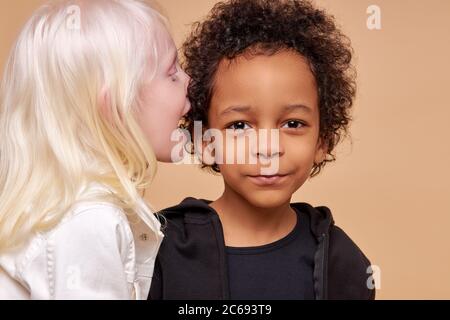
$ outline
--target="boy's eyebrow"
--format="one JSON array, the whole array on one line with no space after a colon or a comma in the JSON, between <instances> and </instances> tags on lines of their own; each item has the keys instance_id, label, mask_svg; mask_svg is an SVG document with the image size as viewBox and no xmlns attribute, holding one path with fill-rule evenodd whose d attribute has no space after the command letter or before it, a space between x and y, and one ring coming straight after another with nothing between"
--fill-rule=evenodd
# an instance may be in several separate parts
<instances>
[{"instance_id":1,"label":"boy's eyebrow","mask_svg":"<svg viewBox=\"0 0 450 320\"><path fill-rule=\"evenodd\" d=\"M303 110L309 113L312 113L313 111L310 107L302 104L291 104L293 105L289 105L285 106L285 111L288 112L298 110Z\"/></svg>"},{"instance_id":2,"label":"boy's eyebrow","mask_svg":"<svg viewBox=\"0 0 450 320\"><path fill-rule=\"evenodd\" d=\"M229 113L235 112L242 113L246 113L250 111L251 110L251 106L231 106L226 109L219 114L222 116ZM313 110L309 107L305 105L301 104L292 104L290 105L286 105L284 108L286 113L289 112L297 110L303 110L311 114Z\"/></svg>"},{"instance_id":3,"label":"boy's eyebrow","mask_svg":"<svg viewBox=\"0 0 450 320\"><path fill-rule=\"evenodd\" d=\"M245 113L250 111L251 110L251 106L233 106L229 107L220 113L221 117L222 116L226 114L236 112L241 113Z\"/></svg>"}]
</instances>

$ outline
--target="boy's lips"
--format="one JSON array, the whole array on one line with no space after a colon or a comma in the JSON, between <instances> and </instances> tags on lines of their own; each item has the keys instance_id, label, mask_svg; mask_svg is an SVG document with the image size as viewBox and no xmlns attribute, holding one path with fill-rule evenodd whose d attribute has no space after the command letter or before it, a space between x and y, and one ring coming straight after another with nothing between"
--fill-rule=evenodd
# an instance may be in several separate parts
<instances>
[{"instance_id":1,"label":"boy's lips","mask_svg":"<svg viewBox=\"0 0 450 320\"><path fill-rule=\"evenodd\" d=\"M281 183L287 179L285 178L289 176L288 174L279 174L275 175L248 175L249 180L255 184L261 186L267 186L276 185Z\"/></svg>"}]
</instances>

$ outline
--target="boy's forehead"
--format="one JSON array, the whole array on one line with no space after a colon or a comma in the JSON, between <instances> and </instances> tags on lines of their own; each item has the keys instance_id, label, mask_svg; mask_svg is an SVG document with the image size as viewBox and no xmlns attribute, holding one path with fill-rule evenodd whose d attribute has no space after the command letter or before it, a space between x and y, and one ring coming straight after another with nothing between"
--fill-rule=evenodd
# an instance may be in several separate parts
<instances>
[{"instance_id":1,"label":"boy's forehead","mask_svg":"<svg viewBox=\"0 0 450 320\"><path fill-rule=\"evenodd\" d=\"M219 63L216 72L216 81L224 76L231 77L239 77L241 78L248 73L261 74L267 70L275 68L286 71L292 71L304 77L315 78L311 70L310 65L307 59L299 53L291 50L285 50L269 55L263 54L246 54L244 53L231 59L229 58L223 58ZM286 76L290 76L291 72L285 72Z\"/></svg>"},{"instance_id":2,"label":"boy's forehead","mask_svg":"<svg viewBox=\"0 0 450 320\"><path fill-rule=\"evenodd\" d=\"M213 90L213 96L224 98L224 96L231 97L259 92L263 95L270 95L271 88L275 93L289 94L298 96L298 91L307 92L313 91L316 94L316 80L311 70L307 59L296 52L287 51L283 51L272 55L241 55L231 59L225 58L220 61L215 76Z\"/></svg>"}]
</instances>

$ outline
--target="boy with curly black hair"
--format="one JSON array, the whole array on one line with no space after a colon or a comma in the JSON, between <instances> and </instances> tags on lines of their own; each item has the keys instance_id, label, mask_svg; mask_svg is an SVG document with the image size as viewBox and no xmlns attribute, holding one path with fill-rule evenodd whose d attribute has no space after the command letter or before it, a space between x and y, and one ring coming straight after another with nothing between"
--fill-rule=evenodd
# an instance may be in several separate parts
<instances>
[{"instance_id":1,"label":"boy with curly black hair","mask_svg":"<svg viewBox=\"0 0 450 320\"><path fill-rule=\"evenodd\" d=\"M355 91L355 73L351 63L352 51L348 38L336 27L333 17L304 0L232 0L218 3L204 22L196 24L191 35L184 44L185 69L192 79L189 90L192 108L188 118L190 131L194 134L196 122L219 133L236 144L221 144L210 154L216 162L202 164L222 175L225 187L222 196L214 202L189 197L178 205L163 211L167 220L166 235L158 256L149 299L249 299L253 300L276 299L374 299L375 291L370 280L370 262L357 246L334 222L328 207L314 207L306 203L291 203L292 196L308 178L317 175L327 162L336 160L332 150L347 132ZM267 144L256 143L238 144L249 137L250 132L259 133L265 130L277 131ZM233 163L218 161L235 150L235 145L241 145L248 154L245 162ZM276 161L276 171L264 171L265 164Z\"/></svg>"}]
</instances>

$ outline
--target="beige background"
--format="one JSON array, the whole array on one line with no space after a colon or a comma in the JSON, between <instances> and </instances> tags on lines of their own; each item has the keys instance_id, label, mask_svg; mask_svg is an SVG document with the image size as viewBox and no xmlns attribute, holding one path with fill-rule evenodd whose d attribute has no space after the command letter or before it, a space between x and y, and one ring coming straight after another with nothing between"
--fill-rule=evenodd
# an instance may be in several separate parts
<instances>
[{"instance_id":1,"label":"beige background","mask_svg":"<svg viewBox=\"0 0 450 320\"><path fill-rule=\"evenodd\" d=\"M345 31L351 37L356 53L356 63L359 75L359 91L355 106L355 120L352 127L352 144L348 141L339 147L337 162L327 167L320 176L306 183L294 196L294 201L305 201L315 205L326 205L332 209L336 221L357 243L375 264L381 268L381 288L377 293L377 299L450 299L450 185L450 124L449 81L450 67L450 0L432 0L425 2L416 0L321 0L316 2L334 14ZM147 194L150 201L158 209L177 203L187 196L214 199L219 196L223 187L220 178L202 172L195 166L161 165L155 182ZM0 0L0 72L12 44L22 25L42 0ZM193 22L202 18L217 1L201 0L159 0L162 9L171 21L174 37L179 45ZM370 31L366 28L367 7L373 4L380 6L382 15L382 30Z\"/></svg>"}]
</instances>

